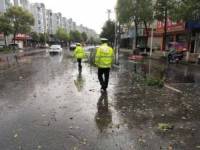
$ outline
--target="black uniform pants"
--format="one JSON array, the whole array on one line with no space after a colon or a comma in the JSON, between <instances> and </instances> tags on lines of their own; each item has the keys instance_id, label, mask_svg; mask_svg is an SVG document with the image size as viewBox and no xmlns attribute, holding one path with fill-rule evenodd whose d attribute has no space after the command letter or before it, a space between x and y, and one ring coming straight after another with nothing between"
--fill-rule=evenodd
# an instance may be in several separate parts
<instances>
[{"instance_id":1,"label":"black uniform pants","mask_svg":"<svg viewBox=\"0 0 200 150\"><path fill-rule=\"evenodd\" d=\"M110 68L98 68L98 78L101 85L101 88L105 90L106 90L108 86L109 78Z\"/></svg>"},{"instance_id":2,"label":"black uniform pants","mask_svg":"<svg viewBox=\"0 0 200 150\"><path fill-rule=\"evenodd\" d=\"M81 62L82 64L82 59L77 59L79 70L83 68L82 67Z\"/></svg>"}]
</instances>

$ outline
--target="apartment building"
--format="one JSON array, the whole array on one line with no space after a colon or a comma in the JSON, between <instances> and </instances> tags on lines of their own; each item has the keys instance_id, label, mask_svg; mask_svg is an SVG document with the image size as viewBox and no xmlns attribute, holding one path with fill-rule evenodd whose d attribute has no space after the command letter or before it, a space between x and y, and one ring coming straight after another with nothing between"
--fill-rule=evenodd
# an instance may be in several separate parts
<instances>
[{"instance_id":1,"label":"apartment building","mask_svg":"<svg viewBox=\"0 0 200 150\"><path fill-rule=\"evenodd\" d=\"M15 6L19 6L27 10L30 10L30 4L29 0L14 0L14 4Z\"/></svg>"},{"instance_id":2,"label":"apartment building","mask_svg":"<svg viewBox=\"0 0 200 150\"><path fill-rule=\"evenodd\" d=\"M48 9L46 11L46 25L47 33L49 34L53 34L53 14L52 10Z\"/></svg>"},{"instance_id":3,"label":"apartment building","mask_svg":"<svg viewBox=\"0 0 200 150\"><path fill-rule=\"evenodd\" d=\"M52 21L53 19L52 24L52 29L54 35L58 29L58 28L62 27L62 14L60 13L53 13L52 16Z\"/></svg>"},{"instance_id":4,"label":"apartment building","mask_svg":"<svg viewBox=\"0 0 200 150\"><path fill-rule=\"evenodd\" d=\"M5 12L7 8L9 8L11 5L11 0L0 0L0 13L3 12Z\"/></svg>"},{"instance_id":5,"label":"apartment building","mask_svg":"<svg viewBox=\"0 0 200 150\"><path fill-rule=\"evenodd\" d=\"M46 16L46 12L45 5L42 3L35 3L31 4L31 12L33 15L35 20L35 24L33 28L33 32L34 31L38 33L44 33L48 31L46 31L47 29Z\"/></svg>"}]
</instances>

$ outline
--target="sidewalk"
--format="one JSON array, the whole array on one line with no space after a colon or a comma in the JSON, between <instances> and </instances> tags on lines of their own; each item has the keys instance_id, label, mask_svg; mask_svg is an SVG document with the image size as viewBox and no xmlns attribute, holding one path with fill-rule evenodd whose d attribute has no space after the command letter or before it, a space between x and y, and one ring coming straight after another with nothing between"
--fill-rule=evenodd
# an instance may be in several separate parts
<instances>
[{"instance_id":1,"label":"sidewalk","mask_svg":"<svg viewBox=\"0 0 200 150\"><path fill-rule=\"evenodd\" d=\"M20 59L27 56L31 56L39 54L46 52L46 49L36 49L38 50L25 51L21 52L19 51L15 53L1 54L0 52L0 66L6 66L17 64Z\"/></svg>"}]
</instances>

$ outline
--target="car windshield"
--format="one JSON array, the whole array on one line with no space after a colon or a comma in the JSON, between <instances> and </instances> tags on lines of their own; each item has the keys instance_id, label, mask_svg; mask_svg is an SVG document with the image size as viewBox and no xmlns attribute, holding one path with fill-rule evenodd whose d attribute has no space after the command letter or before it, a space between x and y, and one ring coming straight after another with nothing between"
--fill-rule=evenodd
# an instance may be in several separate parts
<instances>
[{"instance_id":1,"label":"car windshield","mask_svg":"<svg viewBox=\"0 0 200 150\"><path fill-rule=\"evenodd\" d=\"M59 45L52 45L51 48L61 48L61 46Z\"/></svg>"}]
</instances>

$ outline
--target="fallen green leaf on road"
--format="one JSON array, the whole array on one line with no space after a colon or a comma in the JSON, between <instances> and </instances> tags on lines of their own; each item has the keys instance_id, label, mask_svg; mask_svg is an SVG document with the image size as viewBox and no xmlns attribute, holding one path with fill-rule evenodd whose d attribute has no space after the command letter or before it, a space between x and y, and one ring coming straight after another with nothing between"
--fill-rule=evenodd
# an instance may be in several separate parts
<instances>
[{"instance_id":1,"label":"fallen green leaf on road","mask_svg":"<svg viewBox=\"0 0 200 150\"><path fill-rule=\"evenodd\" d=\"M158 125L158 129L162 131L166 131L171 130L175 127L174 126L168 123L159 123Z\"/></svg>"}]
</instances>

